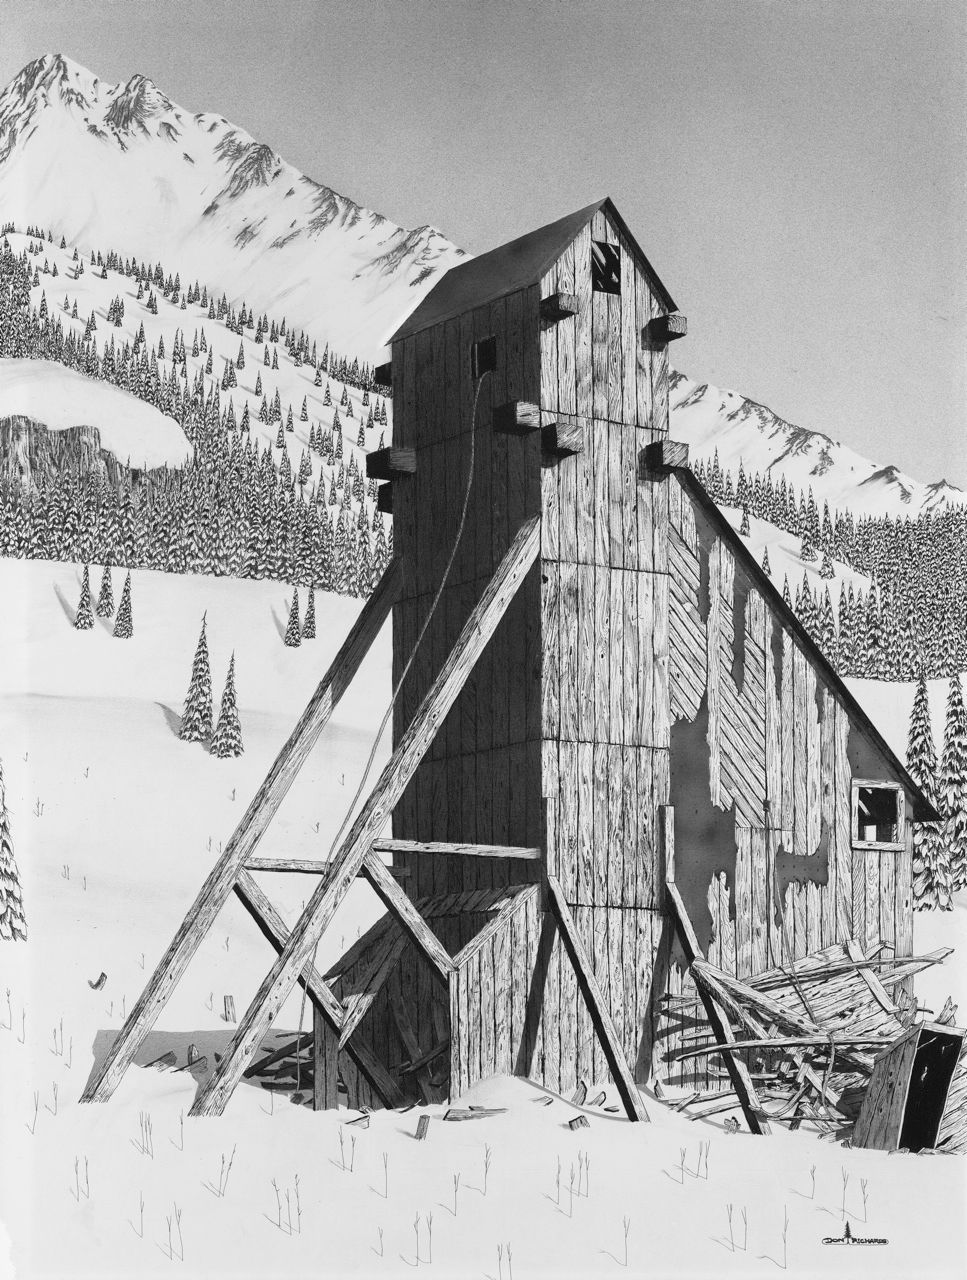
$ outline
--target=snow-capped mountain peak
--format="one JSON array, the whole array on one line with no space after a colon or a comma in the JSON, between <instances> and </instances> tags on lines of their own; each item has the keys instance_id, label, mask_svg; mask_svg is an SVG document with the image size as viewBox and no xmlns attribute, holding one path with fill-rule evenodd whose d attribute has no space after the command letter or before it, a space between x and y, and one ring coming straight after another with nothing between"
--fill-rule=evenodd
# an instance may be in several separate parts
<instances>
[{"instance_id":1,"label":"snow-capped mountain peak","mask_svg":"<svg viewBox=\"0 0 967 1280\"><path fill-rule=\"evenodd\" d=\"M272 148L216 114L186 112L143 74L133 74L124 84L105 84L83 67L59 54L47 54L24 67L0 95L0 221L46 226L84 251L113 249L142 260L163 262L166 268L225 292L231 302L278 314L341 350L373 360L387 335L440 274L466 255L433 227L403 228L295 169Z\"/></svg>"},{"instance_id":2,"label":"snow-capped mountain peak","mask_svg":"<svg viewBox=\"0 0 967 1280\"><path fill-rule=\"evenodd\" d=\"M803 493L811 488L818 502L856 514L887 514L915 518L919 513L967 504L967 494L943 480L929 485L913 479L892 465L878 466L822 432L809 430L788 422L763 405L732 391L693 381L679 371L670 376L671 435L689 445L693 460L711 460L717 451L722 468L737 474L741 462L747 475L771 473L775 477L783 476Z\"/></svg>"}]
</instances>

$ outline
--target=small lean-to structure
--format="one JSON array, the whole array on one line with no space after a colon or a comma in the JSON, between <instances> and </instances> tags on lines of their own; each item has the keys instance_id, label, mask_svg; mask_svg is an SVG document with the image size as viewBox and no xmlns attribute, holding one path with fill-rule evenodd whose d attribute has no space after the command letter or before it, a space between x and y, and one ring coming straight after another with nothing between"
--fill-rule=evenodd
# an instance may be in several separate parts
<instances>
[{"instance_id":1,"label":"small lean-to structure","mask_svg":"<svg viewBox=\"0 0 967 1280\"><path fill-rule=\"evenodd\" d=\"M639 1088L649 1082L709 1089L722 1063L754 1132L769 1130L742 1039L827 1035L807 996L796 1011L768 992L775 979L799 1001L811 956L848 973L845 988L872 999L870 952L899 963L881 1043L902 1029L912 971L912 822L933 817L933 809L689 470L686 448L668 439L668 343L684 335L686 322L612 203L607 199L447 272L392 338L392 360L376 377L394 390L394 444L369 458L382 510L393 513L395 557L84 1096L107 1098L224 899L235 891L278 953L223 1059L200 1090L193 1113L220 1114L240 1077L259 1070L258 1052L285 997L301 981L315 1008L311 1074L316 1105L396 1105L409 1096L438 1101L496 1073L520 1073L561 1092L610 1076L631 1119L647 1119ZM377 631L393 615L393 755L330 864L257 857L256 845ZM317 943L356 876L368 879L388 911L325 975L311 966ZM254 873L314 869L321 878L298 923L288 931ZM827 1108L832 1091L799 1048L797 1062ZM854 1008L841 993L833 1021Z\"/></svg>"}]
</instances>

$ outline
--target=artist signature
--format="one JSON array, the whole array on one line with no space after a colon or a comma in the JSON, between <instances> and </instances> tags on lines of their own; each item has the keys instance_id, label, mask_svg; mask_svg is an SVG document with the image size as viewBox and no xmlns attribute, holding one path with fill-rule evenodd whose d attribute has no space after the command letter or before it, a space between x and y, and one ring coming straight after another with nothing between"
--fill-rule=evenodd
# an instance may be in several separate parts
<instances>
[{"instance_id":1,"label":"artist signature","mask_svg":"<svg viewBox=\"0 0 967 1280\"><path fill-rule=\"evenodd\" d=\"M848 1222L847 1222L843 1235L839 1237L825 1237L822 1241L822 1245L846 1245L850 1246L857 1245L876 1245L883 1246L889 1244L889 1239L880 1237L858 1237L853 1235Z\"/></svg>"}]
</instances>

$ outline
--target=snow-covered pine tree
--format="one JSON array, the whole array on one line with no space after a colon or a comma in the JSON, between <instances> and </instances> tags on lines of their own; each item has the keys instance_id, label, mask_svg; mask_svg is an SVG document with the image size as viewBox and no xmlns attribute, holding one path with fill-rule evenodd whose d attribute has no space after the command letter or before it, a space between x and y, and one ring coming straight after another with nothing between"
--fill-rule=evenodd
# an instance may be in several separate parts
<instances>
[{"instance_id":1,"label":"snow-covered pine tree","mask_svg":"<svg viewBox=\"0 0 967 1280\"><path fill-rule=\"evenodd\" d=\"M206 626L207 613L203 618L192 666L191 679L185 702L179 733L181 740L189 742L203 741L211 735L213 713L211 679Z\"/></svg>"},{"instance_id":2,"label":"snow-covered pine tree","mask_svg":"<svg viewBox=\"0 0 967 1280\"><path fill-rule=\"evenodd\" d=\"M301 637L298 592L294 587L287 627L284 639L285 645L289 647L298 647L301 643Z\"/></svg>"},{"instance_id":3,"label":"snow-covered pine tree","mask_svg":"<svg viewBox=\"0 0 967 1280\"><path fill-rule=\"evenodd\" d=\"M946 711L946 720L937 796L938 806L944 818L943 835L950 866L954 890L967 887L967 713L964 706L960 677L957 673L951 676Z\"/></svg>"},{"instance_id":4,"label":"snow-covered pine tree","mask_svg":"<svg viewBox=\"0 0 967 1280\"><path fill-rule=\"evenodd\" d=\"M308 595L302 633L304 639L316 639L316 634L314 591L313 587L310 585Z\"/></svg>"},{"instance_id":5,"label":"snow-covered pine tree","mask_svg":"<svg viewBox=\"0 0 967 1280\"><path fill-rule=\"evenodd\" d=\"M238 714L234 676L234 651L231 657L221 701L220 712L211 743L211 754L219 758L231 758L240 756L244 751Z\"/></svg>"},{"instance_id":6,"label":"snow-covered pine tree","mask_svg":"<svg viewBox=\"0 0 967 1280\"><path fill-rule=\"evenodd\" d=\"M0 940L26 940L27 932L23 906L22 890L10 832L2 764L0 760Z\"/></svg>"},{"instance_id":7,"label":"snow-covered pine tree","mask_svg":"<svg viewBox=\"0 0 967 1280\"><path fill-rule=\"evenodd\" d=\"M749 508L747 502L743 502L742 509L742 513L740 531L740 535L744 537L750 536L750 519ZM740 468L740 478L743 476Z\"/></svg>"},{"instance_id":8,"label":"snow-covered pine tree","mask_svg":"<svg viewBox=\"0 0 967 1280\"><path fill-rule=\"evenodd\" d=\"M131 638L133 634L133 620L131 600L131 575L129 570L126 576L113 632L114 638Z\"/></svg>"},{"instance_id":9,"label":"snow-covered pine tree","mask_svg":"<svg viewBox=\"0 0 967 1280\"><path fill-rule=\"evenodd\" d=\"M914 904L916 910L935 909L952 910L952 881L948 855L943 839L941 825L936 823L915 823L913 829L914 850L913 854ZM911 714L906 755L909 772L931 803L936 803L937 781L937 761L930 719L928 692L925 676L921 671Z\"/></svg>"},{"instance_id":10,"label":"snow-covered pine tree","mask_svg":"<svg viewBox=\"0 0 967 1280\"><path fill-rule=\"evenodd\" d=\"M110 564L105 564L103 568L99 594L95 610L98 617L112 617L114 610L114 605L112 581Z\"/></svg>"},{"instance_id":11,"label":"snow-covered pine tree","mask_svg":"<svg viewBox=\"0 0 967 1280\"><path fill-rule=\"evenodd\" d=\"M763 551L762 566L763 571L768 575L771 575L771 569L768 551L768 546L766 546Z\"/></svg>"},{"instance_id":12,"label":"snow-covered pine tree","mask_svg":"<svg viewBox=\"0 0 967 1280\"><path fill-rule=\"evenodd\" d=\"M94 624L91 602L89 567L85 563L83 570L81 593L75 617L74 624L75 629L82 630L93 628Z\"/></svg>"}]
</instances>

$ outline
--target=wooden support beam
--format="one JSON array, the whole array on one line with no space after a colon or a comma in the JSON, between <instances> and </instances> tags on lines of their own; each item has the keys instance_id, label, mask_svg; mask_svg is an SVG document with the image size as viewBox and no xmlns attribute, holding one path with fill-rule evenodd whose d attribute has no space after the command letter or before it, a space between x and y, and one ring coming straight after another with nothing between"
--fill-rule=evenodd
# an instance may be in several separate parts
<instances>
[{"instance_id":1,"label":"wooden support beam","mask_svg":"<svg viewBox=\"0 0 967 1280\"><path fill-rule=\"evenodd\" d=\"M717 1041L724 1049L725 1064L751 1133L768 1135L771 1131L747 1066L743 1060L729 1050L729 1046L735 1039L728 1017L705 986L698 984L698 993ZM674 806L666 805L660 808L660 825L663 847L662 856L665 870L666 908L674 921L687 963L691 966L705 959L675 881Z\"/></svg>"},{"instance_id":2,"label":"wooden support beam","mask_svg":"<svg viewBox=\"0 0 967 1280\"><path fill-rule=\"evenodd\" d=\"M641 340L646 347L655 344L664 344L687 336L687 318L679 312L653 317L641 331Z\"/></svg>"},{"instance_id":3,"label":"wooden support beam","mask_svg":"<svg viewBox=\"0 0 967 1280\"><path fill-rule=\"evenodd\" d=\"M538 847L527 847L460 843L456 842L425 842L389 839L377 839L373 844L374 851L381 854L431 854L467 856L490 858L508 858L526 860L539 860L544 852Z\"/></svg>"},{"instance_id":4,"label":"wooden support beam","mask_svg":"<svg viewBox=\"0 0 967 1280\"><path fill-rule=\"evenodd\" d=\"M750 1130L754 1134L769 1134L771 1130L747 1066L743 1060L730 1051L730 1046L736 1041L730 1022L721 1007L704 985L698 983L698 992L717 1042L723 1051L725 1064ZM691 965L704 958L675 882L667 882L666 896L687 961Z\"/></svg>"},{"instance_id":5,"label":"wooden support beam","mask_svg":"<svg viewBox=\"0 0 967 1280\"><path fill-rule=\"evenodd\" d=\"M591 960L576 929L561 887L556 877L548 874L547 881L550 906L597 1035L629 1120L647 1122L649 1118L631 1072L626 1061L609 1011L595 977Z\"/></svg>"},{"instance_id":6,"label":"wooden support beam","mask_svg":"<svg viewBox=\"0 0 967 1280\"><path fill-rule=\"evenodd\" d=\"M377 510L385 514L393 514L393 493L392 482L388 482L378 486L376 502Z\"/></svg>"},{"instance_id":7,"label":"wooden support beam","mask_svg":"<svg viewBox=\"0 0 967 1280\"><path fill-rule=\"evenodd\" d=\"M250 872L300 873L304 874L327 875L332 868L332 861L294 858L268 857L255 857L248 860L245 869ZM403 867L396 868L390 867L390 872L396 879L404 879L410 876L410 869Z\"/></svg>"},{"instance_id":8,"label":"wooden support beam","mask_svg":"<svg viewBox=\"0 0 967 1280\"><path fill-rule=\"evenodd\" d=\"M572 456L584 450L586 436L586 423L584 419L570 415L542 412L542 451L559 457Z\"/></svg>"},{"instance_id":9,"label":"wooden support beam","mask_svg":"<svg viewBox=\"0 0 967 1280\"><path fill-rule=\"evenodd\" d=\"M220 1115L247 1064L312 955L321 936L328 927L380 829L413 776L471 672L536 559L539 551L539 518L533 517L523 524L483 595L470 615L448 659L421 704L345 838L335 860L334 871L317 886L289 936L286 946L262 984L242 1019L224 1058L199 1092L190 1113L194 1115Z\"/></svg>"},{"instance_id":10,"label":"wooden support beam","mask_svg":"<svg viewBox=\"0 0 967 1280\"><path fill-rule=\"evenodd\" d=\"M270 901L250 875L243 871L239 877L235 892L275 951L281 955L289 939L289 930ZM406 1099L396 1081L371 1051L361 1043L353 1042L346 1047L349 1056L387 1107L402 1106ZM341 1033L345 1013L341 1004L310 961L297 979L318 1012L335 1034Z\"/></svg>"},{"instance_id":11,"label":"wooden support beam","mask_svg":"<svg viewBox=\"0 0 967 1280\"><path fill-rule=\"evenodd\" d=\"M382 946L376 949L370 964L360 979L359 989L346 997L344 1002L346 1011L338 1045L339 1050L344 1049L353 1033L371 1006L399 960L407 944L407 939L402 930L394 930L386 937Z\"/></svg>"},{"instance_id":12,"label":"wooden support beam","mask_svg":"<svg viewBox=\"0 0 967 1280\"><path fill-rule=\"evenodd\" d=\"M648 471L657 472L663 472L678 467L687 467L689 463L689 446L685 443L668 440L660 440L647 445L645 451L645 467Z\"/></svg>"},{"instance_id":13,"label":"wooden support beam","mask_svg":"<svg viewBox=\"0 0 967 1280\"><path fill-rule=\"evenodd\" d=\"M577 314L579 308L577 296L571 293L557 292L540 299L539 310L541 320L552 322Z\"/></svg>"},{"instance_id":14,"label":"wooden support beam","mask_svg":"<svg viewBox=\"0 0 967 1280\"><path fill-rule=\"evenodd\" d=\"M496 406L493 411L493 431L501 433L523 435L541 429L541 416L539 406L530 402L522 401L515 401Z\"/></svg>"},{"instance_id":15,"label":"wooden support beam","mask_svg":"<svg viewBox=\"0 0 967 1280\"><path fill-rule=\"evenodd\" d=\"M512 891L512 887L508 887L508 896L494 916L483 927L454 957L454 967L463 968L508 922L513 914L524 906L527 900L537 894L539 886L535 884L520 888L516 891Z\"/></svg>"},{"instance_id":16,"label":"wooden support beam","mask_svg":"<svg viewBox=\"0 0 967 1280\"><path fill-rule=\"evenodd\" d=\"M453 960L412 902L398 886L387 868L378 855L371 849L364 854L361 871L390 912L408 932L440 978L446 983L455 967Z\"/></svg>"},{"instance_id":17,"label":"wooden support beam","mask_svg":"<svg viewBox=\"0 0 967 1280\"><path fill-rule=\"evenodd\" d=\"M212 870L99 1068L94 1072L80 1099L86 1102L109 1100L235 885L239 873L253 854L266 830L393 607L399 593L402 577L399 560L394 559L371 595L304 712Z\"/></svg>"},{"instance_id":18,"label":"wooden support beam","mask_svg":"<svg viewBox=\"0 0 967 1280\"><path fill-rule=\"evenodd\" d=\"M416 470L416 451L412 448L392 446L369 452L366 457L366 473L368 478L389 481L398 477L415 474Z\"/></svg>"}]
</instances>

